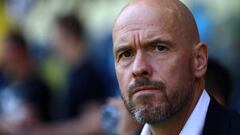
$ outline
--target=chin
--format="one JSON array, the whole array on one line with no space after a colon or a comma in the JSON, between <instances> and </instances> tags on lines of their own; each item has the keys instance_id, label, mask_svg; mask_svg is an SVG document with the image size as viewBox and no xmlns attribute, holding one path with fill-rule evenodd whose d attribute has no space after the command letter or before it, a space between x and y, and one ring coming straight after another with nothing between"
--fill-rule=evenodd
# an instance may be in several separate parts
<instances>
[{"instance_id":1,"label":"chin","mask_svg":"<svg viewBox=\"0 0 240 135\"><path fill-rule=\"evenodd\" d=\"M146 123L153 124L160 123L168 119L172 116L172 110L170 106L165 104L161 104L163 105L157 105L151 106L147 105L143 107L135 108L137 109L132 110L132 114L135 120L140 123L142 124Z\"/></svg>"}]
</instances>

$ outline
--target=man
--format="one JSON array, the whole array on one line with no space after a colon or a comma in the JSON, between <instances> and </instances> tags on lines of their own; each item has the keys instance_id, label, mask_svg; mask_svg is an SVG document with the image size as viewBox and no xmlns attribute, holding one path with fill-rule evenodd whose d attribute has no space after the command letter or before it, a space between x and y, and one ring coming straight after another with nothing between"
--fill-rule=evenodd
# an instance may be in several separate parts
<instances>
[{"instance_id":1,"label":"man","mask_svg":"<svg viewBox=\"0 0 240 135\"><path fill-rule=\"evenodd\" d=\"M75 118L79 116L84 111L91 106L95 108L99 108L104 101L105 100L104 87L101 76L100 76L95 68L86 43L86 37L85 33L84 26L80 20L73 14L65 15L60 16L56 19L55 48L58 56L62 58L69 67L69 73L67 79L66 97L67 101L66 101L69 108L67 116L69 118ZM87 109L89 114L91 112ZM94 116L89 116L92 117Z\"/></svg>"},{"instance_id":2,"label":"man","mask_svg":"<svg viewBox=\"0 0 240 135\"><path fill-rule=\"evenodd\" d=\"M86 43L84 26L80 20L73 14L68 14L57 17L55 22L56 26L55 27L54 40L55 44L54 48L59 57L66 63L69 69L67 77L67 83L66 90L63 94L61 99L64 100L64 104L56 104L60 106L60 111L63 112L63 116L60 112L61 121L54 122L47 125L42 125L33 130L28 134L35 135L99 135L104 133L101 126L101 106L104 102L105 99L104 88L101 78L98 74L90 57Z\"/></svg>"},{"instance_id":3,"label":"man","mask_svg":"<svg viewBox=\"0 0 240 135\"><path fill-rule=\"evenodd\" d=\"M22 33L14 30L8 33L3 43L4 47L3 62L4 62L3 66L5 78L8 78L9 85L3 89L0 93L0 123L1 133L3 131L7 133L17 135L21 134L25 134L25 131L29 128L39 124L46 123L50 122L51 118L50 114L51 96L51 92L44 80L40 76L37 67L32 58L32 56L29 51L28 45Z\"/></svg>"},{"instance_id":4,"label":"man","mask_svg":"<svg viewBox=\"0 0 240 135\"><path fill-rule=\"evenodd\" d=\"M113 32L114 54L116 72L123 99L126 107L133 117L139 122L145 125L141 134L144 135L175 135L179 134L184 135L211 135L215 134L220 135L235 135L240 134L239 126L240 122L240 117L236 114L222 108L210 97L204 89L204 75L207 69L208 50L206 45L200 41L198 30L191 12L179 0L132 0L124 9L118 17L114 25Z\"/></svg>"}]
</instances>

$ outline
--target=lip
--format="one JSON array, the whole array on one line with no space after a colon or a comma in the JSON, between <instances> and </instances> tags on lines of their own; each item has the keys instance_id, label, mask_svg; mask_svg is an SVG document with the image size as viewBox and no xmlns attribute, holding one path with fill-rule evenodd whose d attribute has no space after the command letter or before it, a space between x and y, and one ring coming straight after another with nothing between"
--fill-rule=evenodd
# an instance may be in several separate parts
<instances>
[{"instance_id":1,"label":"lip","mask_svg":"<svg viewBox=\"0 0 240 135\"><path fill-rule=\"evenodd\" d=\"M158 91L160 90L154 87L146 86L142 86L144 87L139 87L133 90L133 91L132 95L137 94L135 93L146 91L146 92L149 91Z\"/></svg>"}]
</instances>

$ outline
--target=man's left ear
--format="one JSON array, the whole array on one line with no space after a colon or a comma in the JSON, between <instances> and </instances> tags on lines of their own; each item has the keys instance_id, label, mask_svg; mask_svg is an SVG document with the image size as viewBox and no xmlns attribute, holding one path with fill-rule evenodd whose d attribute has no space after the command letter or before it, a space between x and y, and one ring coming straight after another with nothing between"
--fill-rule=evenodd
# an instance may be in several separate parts
<instances>
[{"instance_id":1,"label":"man's left ear","mask_svg":"<svg viewBox=\"0 0 240 135\"><path fill-rule=\"evenodd\" d=\"M194 49L194 69L195 77L200 78L204 76L207 70L208 56L208 50L207 46L203 43L199 42L201 43L199 43L196 45L195 45L193 49Z\"/></svg>"}]
</instances>

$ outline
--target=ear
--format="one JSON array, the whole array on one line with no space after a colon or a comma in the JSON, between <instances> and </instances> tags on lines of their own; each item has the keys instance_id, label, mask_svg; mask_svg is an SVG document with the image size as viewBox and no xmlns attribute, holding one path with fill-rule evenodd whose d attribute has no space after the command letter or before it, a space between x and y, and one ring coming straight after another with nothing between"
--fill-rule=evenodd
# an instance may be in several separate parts
<instances>
[{"instance_id":1,"label":"ear","mask_svg":"<svg viewBox=\"0 0 240 135\"><path fill-rule=\"evenodd\" d=\"M202 78L205 74L207 70L208 54L208 50L207 46L203 43L199 42L201 43L199 43L196 45L195 45L193 49L194 49L194 71L195 77L200 78Z\"/></svg>"}]
</instances>

